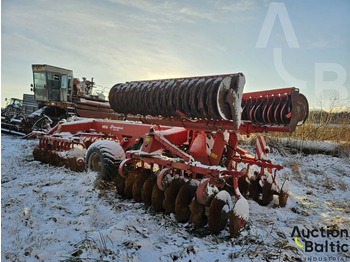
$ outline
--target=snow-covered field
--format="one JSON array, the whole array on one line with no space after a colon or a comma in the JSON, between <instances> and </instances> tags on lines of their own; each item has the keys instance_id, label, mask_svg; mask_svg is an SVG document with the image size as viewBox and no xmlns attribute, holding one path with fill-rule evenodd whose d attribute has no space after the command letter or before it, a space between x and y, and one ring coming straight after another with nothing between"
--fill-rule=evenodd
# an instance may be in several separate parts
<instances>
[{"instance_id":1,"label":"snow-covered field","mask_svg":"<svg viewBox=\"0 0 350 262\"><path fill-rule=\"evenodd\" d=\"M266 208L249 199L250 211L249 223L238 239L229 239L228 227L218 235L209 234L207 228L194 229L190 223L182 224L177 223L174 215L166 216L131 200L122 199L113 192L102 192L93 188L95 173L77 173L64 168L53 167L33 160L31 153L37 141L22 140L16 137L2 134L1 147L1 261L181 261L314 261L319 258L325 261L350 261L350 251L307 252L302 248L296 245L295 238L291 236L294 227L301 229L317 229L328 226L350 233L350 159L333 157L328 155L292 155L282 156L275 152L270 156L286 168L279 175L280 184L286 176L290 176L290 197L285 208L274 207L273 203ZM329 236L325 238L319 237L298 238L299 243L303 244L305 240L321 243L332 241L350 249L350 236L339 237Z\"/></svg>"}]
</instances>

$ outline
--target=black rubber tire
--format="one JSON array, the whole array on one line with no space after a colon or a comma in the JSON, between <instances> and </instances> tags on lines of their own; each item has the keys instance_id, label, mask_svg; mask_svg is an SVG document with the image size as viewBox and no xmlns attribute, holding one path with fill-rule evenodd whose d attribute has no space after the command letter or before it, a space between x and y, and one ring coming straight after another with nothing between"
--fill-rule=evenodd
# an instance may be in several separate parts
<instances>
[{"instance_id":1,"label":"black rubber tire","mask_svg":"<svg viewBox=\"0 0 350 262\"><path fill-rule=\"evenodd\" d=\"M99 141L95 142L88 148L86 156L85 165L85 170L89 172L89 170L98 172L99 178L106 181L115 181L118 173L118 169L121 161L125 159L125 153L122 147L117 143L112 141L106 140L102 140L104 141Z\"/></svg>"}]
</instances>

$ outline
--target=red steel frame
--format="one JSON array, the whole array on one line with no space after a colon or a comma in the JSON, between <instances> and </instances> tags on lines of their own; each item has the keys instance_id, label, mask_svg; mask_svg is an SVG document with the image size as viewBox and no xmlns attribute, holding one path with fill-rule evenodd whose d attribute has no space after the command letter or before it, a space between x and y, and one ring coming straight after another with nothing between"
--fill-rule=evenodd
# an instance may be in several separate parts
<instances>
[{"instance_id":1,"label":"red steel frame","mask_svg":"<svg viewBox=\"0 0 350 262\"><path fill-rule=\"evenodd\" d=\"M137 118L149 124L124 121L98 120L86 120L60 123L47 134L39 138L41 147L47 146L50 140L53 149L60 150L70 147L61 145L66 144L80 144L83 148L87 139L109 139L118 140L126 151L138 139L145 139L145 144L152 142L153 144L152 149L146 150L150 153L162 148L172 151L186 162L191 161L191 156L181 150L176 146L185 144L189 145L189 138L194 131L215 132L221 135L223 130L230 130L231 122L227 121L212 121L202 120L192 121L184 119L140 117ZM232 158L227 165L228 170L233 161L246 163L251 165L256 164L264 168L275 168L279 171L283 167L273 164L267 160L257 160L238 147L238 140L235 131L231 131L228 143L229 146L226 155ZM273 127L269 126L262 127L253 125L247 121L243 123L237 133L244 134L248 134L252 133L243 131L264 132L273 130L283 131L287 128L277 126ZM214 161L221 158L222 154L222 150L225 145L222 137L214 141L220 141L213 148L209 163L210 166L217 166L219 163ZM173 126L159 125L164 123L170 124ZM128 154L134 157L135 152ZM75 135L67 136L68 133ZM163 160L157 160L159 163ZM217 156L213 159L213 155ZM183 127L178 126L183 125Z\"/></svg>"},{"instance_id":2,"label":"red steel frame","mask_svg":"<svg viewBox=\"0 0 350 262\"><path fill-rule=\"evenodd\" d=\"M234 185L235 190L238 187L236 179L245 174L237 170L237 163L241 162L248 165L248 171L250 165L258 165L261 169L260 175L263 175L266 168L270 171L275 170L274 175L275 180L277 170L282 170L282 166L273 164L268 160L256 159L245 151L238 147L238 138L237 134L243 130L270 130L269 126L263 128L259 126L255 126L248 122L243 122L238 132L231 130L228 142L224 140L223 130L230 129L231 122L227 121L210 121L202 120L192 121L185 119L154 118L154 121L147 117L139 117L144 123L146 118L149 124L124 121L98 120L83 120L63 123L59 123L50 134L44 135L39 138L39 147L45 148L50 144L52 150L62 151L71 149L76 145L86 148L88 144L101 139L107 139L118 141L126 152L127 161L124 161L120 166L119 173L122 173L124 165L133 161L139 161L152 165L157 164L161 169L168 168L175 170L180 170L180 174L184 174L185 172L195 178L199 175L202 178L208 178L210 182L218 187L223 186L222 181L229 177L233 177ZM206 164L202 164L194 159L191 155L178 148L179 145L186 145L190 147L190 140L194 138L196 131L211 133L215 133L214 144L210 155ZM158 154L151 154L160 149L166 149L179 157L177 158L170 158L164 157ZM228 145L225 155L228 160L225 164L226 168L219 166L220 160L223 154L223 150L226 144ZM127 150L136 143L143 138L143 144L141 150ZM273 130L284 130L284 128L278 127L273 127ZM172 125L159 125L164 123L169 123ZM202 197L201 192L197 197ZM206 155L206 151L201 153Z\"/></svg>"}]
</instances>

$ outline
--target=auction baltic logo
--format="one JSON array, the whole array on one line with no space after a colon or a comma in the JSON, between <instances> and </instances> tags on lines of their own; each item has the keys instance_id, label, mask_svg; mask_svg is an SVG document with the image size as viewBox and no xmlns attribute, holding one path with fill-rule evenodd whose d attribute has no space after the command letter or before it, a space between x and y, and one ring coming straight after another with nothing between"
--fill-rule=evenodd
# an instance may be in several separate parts
<instances>
[{"instance_id":1,"label":"auction baltic logo","mask_svg":"<svg viewBox=\"0 0 350 262\"><path fill-rule=\"evenodd\" d=\"M314 252L321 253L321 252L328 253L341 253L339 252L345 253L349 252L349 244L344 243L345 238L349 238L349 233L347 229L340 229L324 228L322 227L310 230L311 229L301 229L295 225L290 236L294 238L296 244L300 247L303 248L306 253L310 252ZM322 240L317 239L317 243L313 238L322 238Z\"/></svg>"}]
</instances>

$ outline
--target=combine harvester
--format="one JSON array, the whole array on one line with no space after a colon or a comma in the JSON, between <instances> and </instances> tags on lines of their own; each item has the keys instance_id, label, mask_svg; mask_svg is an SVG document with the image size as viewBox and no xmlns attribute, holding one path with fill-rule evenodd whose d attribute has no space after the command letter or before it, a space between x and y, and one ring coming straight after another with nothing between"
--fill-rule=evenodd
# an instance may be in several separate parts
<instances>
[{"instance_id":1,"label":"combine harvester","mask_svg":"<svg viewBox=\"0 0 350 262\"><path fill-rule=\"evenodd\" d=\"M249 217L249 209L246 197L252 198L263 205L270 204L275 194L281 207L285 206L288 196L288 187L286 181L280 188L276 182L277 171L283 168L267 158L268 149L265 136L258 136L255 157L238 147L239 136L271 131L292 132L299 125L304 123L308 115L308 101L296 88L290 88L242 94L246 78L242 73L225 75L146 81L129 82L115 85L109 93L110 106L117 112L124 115L124 121L83 119L59 124L47 134L39 137L39 144L33 151L34 159L59 166L65 165L74 170L88 170L97 171L99 180L113 183L118 193L151 206L157 211L163 211L167 214L174 213L179 222L191 221L196 228L207 224L211 233L219 233L230 220L230 236L236 237Z\"/></svg>"},{"instance_id":2,"label":"combine harvester","mask_svg":"<svg viewBox=\"0 0 350 262\"><path fill-rule=\"evenodd\" d=\"M51 118L57 119L60 118L62 119L71 116L77 116L91 118L101 118L118 119L118 115L112 110L102 91L93 93L94 85L93 79L90 81L85 78L81 81L77 78L73 78L73 71L66 69L44 64L34 64L32 67L34 84L33 88L35 99L40 108L46 106L44 113Z\"/></svg>"},{"instance_id":3,"label":"combine harvester","mask_svg":"<svg viewBox=\"0 0 350 262\"><path fill-rule=\"evenodd\" d=\"M75 116L90 118L115 119L120 119L120 116L112 110L108 102L103 94L103 90L97 90L92 78L91 82L85 78L81 81L77 78L73 78L73 71L71 70L44 64L32 64L33 78L32 90L34 95L23 94L23 105L25 109L31 108L34 110L18 110L22 108L22 100L16 99L12 99L9 106L2 112L2 120L1 127L3 132L21 135L27 134L34 130L48 130L60 120ZM12 103L12 100L18 103ZM16 106L20 103L20 107Z\"/></svg>"}]
</instances>

